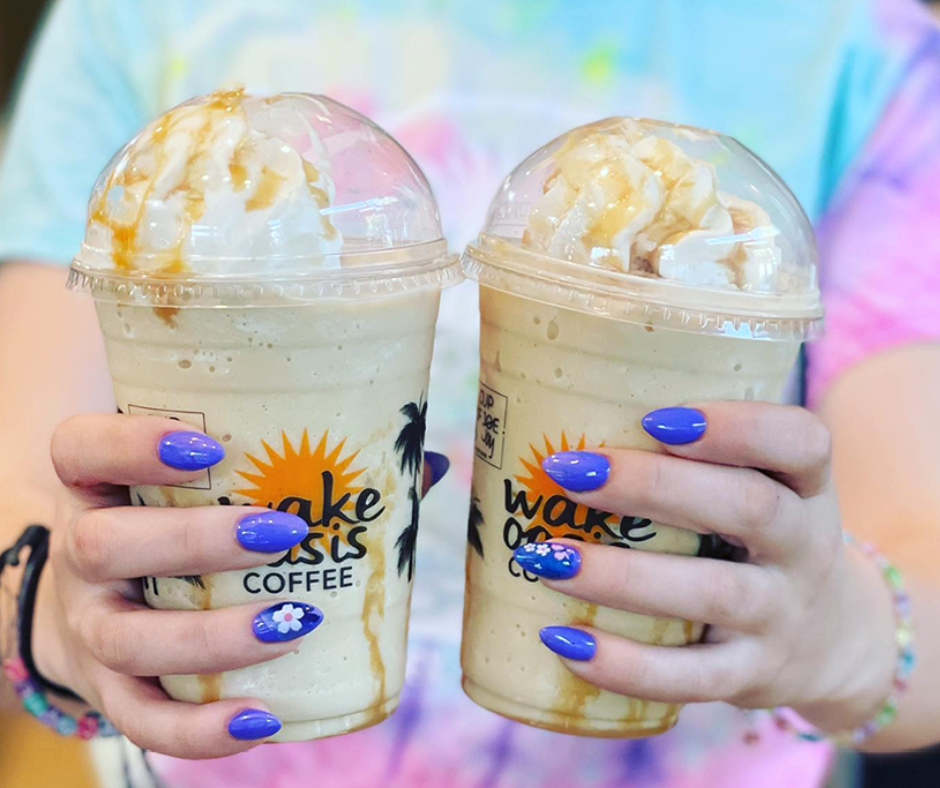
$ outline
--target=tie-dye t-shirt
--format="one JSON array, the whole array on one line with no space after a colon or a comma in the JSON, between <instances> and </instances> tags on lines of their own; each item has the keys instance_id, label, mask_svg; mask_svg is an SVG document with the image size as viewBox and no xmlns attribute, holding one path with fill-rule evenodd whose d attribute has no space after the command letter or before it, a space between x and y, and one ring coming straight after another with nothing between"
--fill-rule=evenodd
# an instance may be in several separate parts
<instances>
[{"instance_id":1,"label":"tie-dye t-shirt","mask_svg":"<svg viewBox=\"0 0 940 788\"><path fill-rule=\"evenodd\" d=\"M431 0L300 2L293 0L64 0L55 6L24 83L0 174L0 256L68 262L81 240L86 196L108 156L151 117L189 96L239 81L255 92L294 90L326 93L373 117L409 148L435 187L450 244L457 250L476 232L499 181L523 157L559 132L612 113L644 115L721 129L753 148L787 180L820 230L822 276L829 332L810 352L809 391L812 402L845 367L894 344L940 337L940 192L940 39L927 14L911 0L796 0L774 3L745 0ZM740 711L718 704L685 708L677 728L653 739L630 741L595 740L550 733L508 721L474 706L460 691L459 644L476 379L475 291L469 284L445 293L432 375L429 447L452 457L452 471L423 506L406 687L398 711L380 726L329 740L256 749L234 758L198 763L156 759L164 779L172 788L298 787L599 788L814 787L822 784L832 758L828 746L799 743L765 723L757 737L748 734Z\"/></svg>"}]
</instances>

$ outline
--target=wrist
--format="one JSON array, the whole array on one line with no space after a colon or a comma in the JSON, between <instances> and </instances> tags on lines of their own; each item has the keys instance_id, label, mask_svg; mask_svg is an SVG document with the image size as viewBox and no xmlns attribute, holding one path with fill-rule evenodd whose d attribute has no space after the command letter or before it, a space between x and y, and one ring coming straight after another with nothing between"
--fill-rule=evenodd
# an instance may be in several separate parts
<instances>
[{"instance_id":1,"label":"wrist","mask_svg":"<svg viewBox=\"0 0 940 788\"><path fill-rule=\"evenodd\" d=\"M811 724L829 734L855 729L872 720L880 711L891 692L898 658L898 648L895 638L897 626L892 594L880 569L856 548L848 546L843 548L845 572L838 610L838 621L833 630L837 635L832 650L825 661L831 668L831 675L827 677L826 690L817 700L795 707L796 711Z\"/></svg>"},{"instance_id":2,"label":"wrist","mask_svg":"<svg viewBox=\"0 0 940 788\"><path fill-rule=\"evenodd\" d=\"M32 637L32 654L36 669L43 678L63 686L72 687L68 669L69 661L60 634L56 612L56 594L52 563L48 562L44 570L38 586L34 613Z\"/></svg>"}]
</instances>

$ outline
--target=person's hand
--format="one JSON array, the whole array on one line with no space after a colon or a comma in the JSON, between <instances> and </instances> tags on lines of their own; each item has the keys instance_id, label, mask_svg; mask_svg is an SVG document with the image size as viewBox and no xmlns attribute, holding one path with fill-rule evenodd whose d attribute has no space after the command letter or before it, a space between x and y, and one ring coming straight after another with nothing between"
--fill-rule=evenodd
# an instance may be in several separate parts
<instances>
[{"instance_id":1,"label":"person's hand","mask_svg":"<svg viewBox=\"0 0 940 788\"><path fill-rule=\"evenodd\" d=\"M760 403L723 401L654 411L643 420L644 427L665 448L665 453L607 448L555 453L544 460L543 467L573 501L604 511L637 516L705 534L718 534L745 549L747 561L735 562L621 549L569 540L557 540L577 552L553 551L546 557L523 545L515 560L553 589L594 603L643 614L681 618L707 624L705 642L685 647L666 647L643 644L589 628L547 627L541 639L577 676L610 691L651 700L684 703L722 700L748 709L790 704L818 725L834 730L852 727L871 717L890 688L894 653L892 612L888 591L874 566L843 547L839 512L830 479L830 437L824 425L805 409Z\"/></svg>"},{"instance_id":2,"label":"person's hand","mask_svg":"<svg viewBox=\"0 0 940 788\"><path fill-rule=\"evenodd\" d=\"M184 758L220 757L243 751L276 733L281 724L257 698L227 699L201 705L171 701L152 677L164 675L214 673L268 661L296 649L296 638L309 635L329 612L295 601L305 612L302 628L282 637L271 622L272 601L208 611L151 610L143 604L139 578L194 575L262 566L306 537L306 522L291 514L244 506L212 506L182 509L129 506L127 484L177 485L191 480L223 458L223 446L177 421L162 418L118 415L89 415L70 418L57 430L52 443L52 461L65 488L52 529L51 559L43 577L33 639L36 666L48 679L72 689L141 748ZM446 460L438 455L426 463L425 489L446 471Z\"/></svg>"}]
</instances>

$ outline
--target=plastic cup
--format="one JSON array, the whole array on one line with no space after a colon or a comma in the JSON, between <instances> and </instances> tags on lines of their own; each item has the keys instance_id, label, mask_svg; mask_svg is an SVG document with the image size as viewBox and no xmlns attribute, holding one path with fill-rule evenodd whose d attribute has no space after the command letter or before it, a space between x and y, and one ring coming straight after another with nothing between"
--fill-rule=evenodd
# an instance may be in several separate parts
<instances>
[{"instance_id":1,"label":"plastic cup","mask_svg":"<svg viewBox=\"0 0 940 788\"><path fill-rule=\"evenodd\" d=\"M572 131L531 155L508 177L492 203L484 231L463 257L465 272L480 283L481 360L462 652L463 686L470 698L487 709L528 724L566 733L605 737L641 737L664 732L677 722L679 706L616 695L580 680L540 643L538 630L547 625L589 626L646 643L678 647L701 639L703 624L631 613L584 602L547 588L513 561L513 550L526 543L565 538L632 549L718 557L728 554L724 542L637 516L619 516L574 505L544 472L540 462L554 451L604 446L658 451L661 447L640 428L643 415L657 408L701 399L780 400L802 341L816 332L822 319L815 277L815 250L809 221L780 179L739 143L715 133L648 121L612 119ZM731 256L739 265L764 264L756 284L708 286L667 279L654 270L682 262L680 273L692 278L696 259L670 247L668 232L655 255L645 250L646 260L623 254L622 235L597 230L598 225L551 205L561 157L574 151L597 177L608 177L604 151L616 150L624 136L664 139L706 166L722 190L756 203L764 213L756 227L709 234L710 263ZM576 219L592 231L563 235L564 221ZM548 221L558 232L541 239L531 236ZM677 177L665 163L659 177ZM627 203L632 193L624 188L620 198ZM720 266L707 274L724 277Z\"/></svg>"},{"instance_id":2,"label":"plastic cup","mask_svg":"<svg viewBox=\"0 0 940 788\"><path fill-rule=\"evenodd\" d=\"M377 724L396 708L403 681L422 466L428 376L440 290L461 278L453 256L448 256L431 190L416 164L385 132L357 113L324 97L293 94L257 99L236 91L193 100L154 122L117 155L102 175L91 198L87 238L72 267L70 285L94 295L120 412L170 417L205 432L225 446L225 458L188 485L131 488L135 506L253 505L291 512L307 522L309 533L300 545L254 569L182 578L143 578L145 599L154 608L180 610L214 609L269 600L294 600L314 605L324 613L323 623L288 654L270 662L217 674L162 676L161 685L173 699L199 703L234 697L260 697L284 724L274 741L304 740L338 734Z\"/></svg>"}]
</instances>

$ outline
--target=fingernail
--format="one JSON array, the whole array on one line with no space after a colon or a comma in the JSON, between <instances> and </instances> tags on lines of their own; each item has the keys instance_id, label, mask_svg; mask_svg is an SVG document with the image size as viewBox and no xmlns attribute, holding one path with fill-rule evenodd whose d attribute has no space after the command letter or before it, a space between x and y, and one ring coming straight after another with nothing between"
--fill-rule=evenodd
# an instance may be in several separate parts
<instances>
[{"instance_id":1,"label":"fingernail","mask_svg":"<svg viewBox=\"0 0 940 788\"><path fill-rule=\"evenodd\" d=\"M258 640L265 643L276 643L294 640L309 634L322 623L324 615L317 607L301 602L286 602L270 606L256 615L253 624L253 633Z\"/></svg>"},{"instance_id":2,"label":"fingernail","mask_svg":"<svg viewBox=\"0 0 940 788\"><path fill-rule=\"evenodd\" d=\"M682 407L668 407L651 411L642 418L642 425L645 431L658 441L670 445L679 445L694 442L704 434L707 425L705 415L698 409Z\"/></svg>"},{"instance_id":3,"label":"fingernail","mask_svg":"<svg viewBox=\"0 0 940 788\"><path fill-rule=\"evenodd\" d=\"M285 512L273 511L247 515L239 521L236 527L236 537L241 546L248 550L266 553L282 552L298 544L306 537L308 530L307 523L298 516Z\"/></svg>"},{"instance_id":4,"label":"fingernail","mask_svg":"<svg viewBox=\"0 0 940 788\"><path fill-rule=\"evenodd\" d=\"M448 471L450 466L450 460L444 455L436 452L426 451L424 457L425 463L429 469L431 482L429 488L435 485L444 478Z\"/></svg>"},{"instance_id":5,"label":"fingernail","mask_svg":"<svg viewBox=\"0 0 940 788\"><path fill-rule=\"evenodd\" d=\"M573 578L578 572L581 564L581 555L577 550L568 546L552 542L531 542L517 548L514 552L514 559L521 568L537 576L549 579L560 580Z\"/></svg>"},{"instance_id":6,"label":"fingernail","mask_svg":"<svg viewBox=\"0 0 940 788\"><path fill-rule=\"evenodd\" d=\"M590 661L596 653L596 642L593 636L582 630L564 626L549 626L540 630L540 638L543 644L555 653L564 658L579 661Z\"/></svg>"},{"instance_id":7,"label":"fingernail","mask_svg":"<svg viewBox=\"0 0 940 788\"><path fill-rule=\"evenodd\" d=\"M228 733L237 740L248 741L271 737L283 727L281 721L271 713L256 709L245 709L230 719L228 726Z\"/></svg>"},{"instance_id":8,"label":"fingernail","mask_svg":"<svg viewBox=\"0 0 940 788\"><path fill-rule=\"evenodd\" d=\"M542 463L542 467L549 477L566 490L577 492L592 491L604 485L608 478L610 470L609 460L603 455L585 451L563 451L547 456Z\"/></svg>"},{"instance_id":9,"label":"fingernail","mask_svg":"<svg viewBox=\"0 0 940 788\"><path fill-rule=\"evenodd\" d=\"M189 431L179 431L166 434L160 441L158 450L161 461L168 466L178 469L187 471L204 469L216 464L225 456L224 448L216 441L201 433Z\"/></svg>"}]
</instances>

